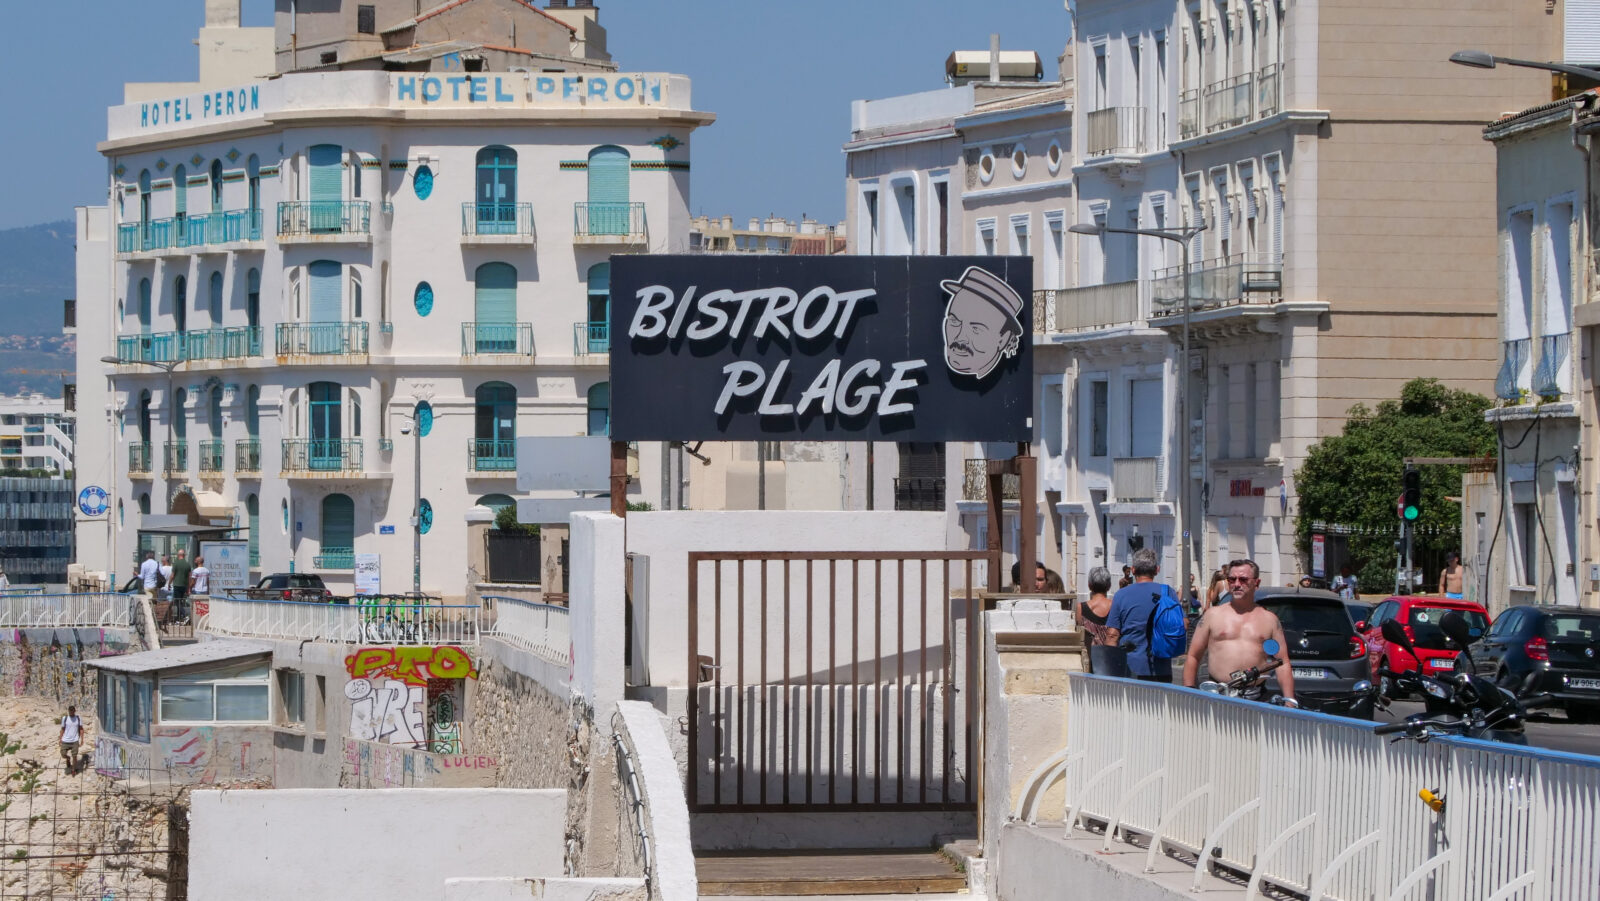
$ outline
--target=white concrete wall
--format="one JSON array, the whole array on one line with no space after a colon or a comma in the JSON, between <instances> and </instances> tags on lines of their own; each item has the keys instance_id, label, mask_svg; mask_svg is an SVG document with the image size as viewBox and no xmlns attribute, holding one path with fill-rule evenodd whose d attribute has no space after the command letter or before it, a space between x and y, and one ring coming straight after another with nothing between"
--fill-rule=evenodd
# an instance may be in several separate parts
<instances>
[{"instance_id":1,"label":"white concrete wall","mask_svg":"<svg viewBox=\"0 0 1600 901\"><path fill-rule=\"evenodd\" d=\"M563 873L566 792L556 790L450 789L203 791L191 795L190 898L293 898L299 901L335 901L346 898L383 898L392 901L437 901L451 877L502 877L532 874L556 876ZM399 842L392 845L373 837L380 828Z\"/></svg>"},{"instance_id":2,"label":"white concrete wall","mask_svg":"<svg viewBox=\"0 0 1600 901\"><path fill-rule=\"evenodd\" d=\"M462 878L445 881L444 901L525 901L530 898L546 901L645 901L650 895L643 879L553 878L496 878L484 879Z\"/></svg>"},{"instance_id":3,"label":"white concrete wall","mask_svg":"<svg viewBox=\"0 0 1600 901\"><path fill-rule=\"evenodd\" d=\"M662 901L694 901L698 896L698 885L684 788L677 765L663 729L663 718L652 705L639 701L623 701L617 707L623 724L619 732L631 753L637 776L637 783L646 816L646 827L651 839L655 896Z\"/></svg>"},{"instance_id":4,"label":"white concrete wall","mask_svg":"<svg viewBox=\"0 0 1600 901\"><path fill-rule=\"evenodd\" d=\"M687 687L688 552L693 551L935 551L946 549L945 513L784 511L738 512L661 511L628 514L627 553L649 557L649 576L644 596L634 595L634 643L644 642L646 674L634 673L634 682L658 686ZM702 610L702 621L711 623L711 610ZM573 540L575 560L578 542Z\"/></svg>"},{"instance_id":5,"label":"white concrete wall","mask_svg":"<svg viewBox=\"0 0 1600 901\"><path fill-rule=\"evenodd\" d=\"M584 698L595 711L607 711L623 697L625 664L625 561L623 520L608 513L583 513L573 515L569 551L572 582L569 593L573 663L573 692ZM610 718L596 717L601 732L610 733Z\"/></svg>"},{"instance_id":6,"label":"white concrete wall","mask_svg":"<svg viewBox=\"0 0 1600 901\"><path fill-rule=\"evenodd\" d=\"M77 414L74 455L75 486L79 492L91 484L104 488L109 494L107 515L93 520L76 513L76 562L95 572L118 570L113 552L119 514L125 517L132 499L117 490L116 444L112 434L111 393L106 380L93 374L103 365L97 362L98 354L115 352L107 346L114 329L114 304L112 288L114 226L107 207L76 207L76 323ZM121 574L131 574L131 562L120 567Z\"/></svg>"}]
</instances>

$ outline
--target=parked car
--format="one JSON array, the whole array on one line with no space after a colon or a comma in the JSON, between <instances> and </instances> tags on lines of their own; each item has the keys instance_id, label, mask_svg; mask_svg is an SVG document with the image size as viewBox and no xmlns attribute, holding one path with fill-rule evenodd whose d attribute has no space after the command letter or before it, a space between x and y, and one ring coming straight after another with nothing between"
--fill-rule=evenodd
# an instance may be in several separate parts
<instances>
[{"instance_id":1,"label":"parked car","mask_svg":"<svg viewBox=\"0 0 1600 901\"><path fill-rule=\"evenodd\" d=\"M1374 604L1369 601L1346 599L1344 603L1347 611L1353 623L1357 625L1357 632L1361 631L1359 626L1370 619Z\"/></svg>"},{"instance_id":2,"label":"parked car","mask_svg":"<svg viewBox=\"0 0 1600 901\"><path fill-rule=\"evenodd\" d=\"M1387 598L1374 608L1369 620L1357 624L1366 642L1374 679L1380 662L1386 662L1390 670L1403 673L1416 669L1429 674L1441 674L1452 670L1460 650L1444 634L1439 625L1444 615L1453 611L1465 618L1469 630L1480 636L1488 631L1490 619L1486 609L1474 602L1435 596L1400 595ZM1384 640L1381 630L1383 623L1391 619L1400 623L1417 651L1416 658L1402 648ZM1388 679L1382 679L1379 687L1385 695L1393 697Z\"/></svg>"},{"instance_id":3,"label":"parked car","mask_svg":"<svg viewBox=\"0 0 1600 901\"><path fill-rule=\"evenodd\" d=\"M320 576L314 573L274 573L262 577L256 586L243 591L244 598L256 600L277 600L311 602L332 602L334 594L328 589Z\"/></svg>"},{"instance_id":4,"label":"parked car","mask_svg":"<svg viewBox=\"0 0 1600 901\"><path fill-rule=\"evenodd\" d=\"M1575 606L1528 605L1509 608L1496 619L1488 632L1470 646L1477 673L1514 690L1522 686L1531 673L1536 675L1531 691L1552 694L1560 701L1570 719L1580 722L1600 722L1600 612ZM1458 659L1459 667L1467 666L1464 658Z\"/></svg>"},{"instance_id":5,"label":"parked car","mask_svg":"<svg viewBox=\"0 0 1600 901\"><path fill-rule=\"evenodd\" d=\"M1306 709L1365 719L1374 717L1375 698L1372 692L1356 692L1357 683L1371 680L1365 643L1356 632L1343 598L1330 591L1320 589L1263 587L1256 592L1256 603L1277 615L1283 628L1287 645L1285 651L1294 676L1296 700ZM1276 676L1268 676L1268 692L1279 692Z\"/></svg>"}]
</instances>

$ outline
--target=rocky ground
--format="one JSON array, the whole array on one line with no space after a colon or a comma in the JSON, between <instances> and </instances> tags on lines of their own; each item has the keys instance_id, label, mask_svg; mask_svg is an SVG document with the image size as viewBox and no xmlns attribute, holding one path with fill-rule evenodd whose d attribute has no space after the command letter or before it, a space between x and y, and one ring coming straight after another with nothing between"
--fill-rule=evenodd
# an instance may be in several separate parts
<instances>
[{"instance_id":1,"label":"rocky ground","mask_svg":"<svg viewBox=\"0 0 1600 901\"><path fill-rule=\"evenodd\" d=\"M76 774L66 773L58 752L59 718L66 713L53 703L29 697L0 697L0 899L81 899L141 901L184 897L180 884L170 893L168 882L173 862L169 853L169 807L175 793L169 790L133 790L96 774L91 766ZM86 752L92 747L93 735L84 743ZM86 721L92 717L79 710Z\"/></svg>"}]
</instances>

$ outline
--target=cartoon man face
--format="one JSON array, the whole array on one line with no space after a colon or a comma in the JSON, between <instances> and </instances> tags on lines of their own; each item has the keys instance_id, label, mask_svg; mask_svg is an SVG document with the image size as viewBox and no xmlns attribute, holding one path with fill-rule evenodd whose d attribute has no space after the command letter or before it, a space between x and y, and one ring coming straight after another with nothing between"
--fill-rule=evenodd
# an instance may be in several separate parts
<instances>
[{"instance_id":1,"label":"cartoon man face","mask_svg":"<svg viewBox=\"0 0 1600 901\"><path fill-rule=\"evenodd\" d=\"M1005 282L985 270L973 266L957 281L946 281L941 284L951 294L944 319L945 359L952 372L981 379L994 369L1003 359L1016 354L1022 329L1017 313L1021 310L1021 300Z\"/></svg>"}]
</instances>

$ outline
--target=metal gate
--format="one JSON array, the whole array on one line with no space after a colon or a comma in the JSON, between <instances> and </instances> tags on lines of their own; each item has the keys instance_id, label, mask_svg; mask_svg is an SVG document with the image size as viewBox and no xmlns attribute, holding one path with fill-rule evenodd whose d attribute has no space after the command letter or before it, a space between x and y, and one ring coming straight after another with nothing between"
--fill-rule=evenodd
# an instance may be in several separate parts
<instances>
[{"instance_id":1,"label":"metal gate","mask_svg":"<svg viewBox=\"0 0 1600 901\"><path fill-rule=\"evenodd\" d=\"M694 812L976 810L981 753L975 673L980 669L977 635L981 601L977 594L974 565L989 558L986 551L933 552L693 552L688 555L689 736L688 802Z\"/></svg>"}]
</instances>

